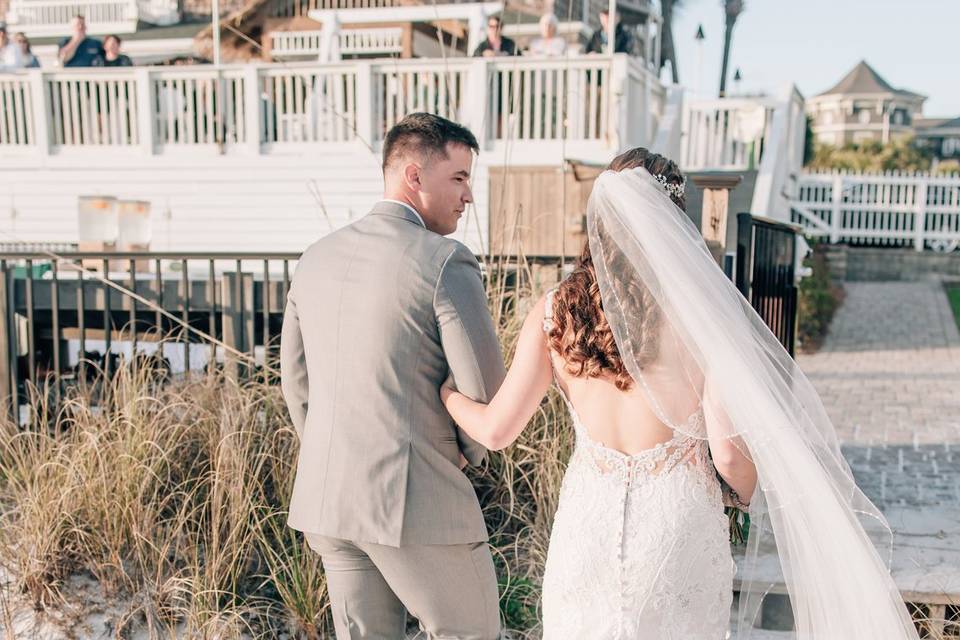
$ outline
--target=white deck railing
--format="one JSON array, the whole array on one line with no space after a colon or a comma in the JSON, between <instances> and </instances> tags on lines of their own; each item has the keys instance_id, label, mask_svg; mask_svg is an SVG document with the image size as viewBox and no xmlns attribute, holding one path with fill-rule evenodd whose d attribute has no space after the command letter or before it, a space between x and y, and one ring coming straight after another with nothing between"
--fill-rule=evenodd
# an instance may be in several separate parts
<instances>
[{"instance_id":1,"label":"white deck railing","mask_svg":"<svg viewBox=\"0 0 960 640\"><path fill-rule=\"evenodd\" d=\"M275 0L271 8L271 15L281 17L305 16L312 10L352 9L371 8L381 8L399 6L403 3L398 0Z\"/></svg>"},{"instance_id":2,"label":"white deck railing","mask_svg":"<svg viewBox=\"0 0 960 640\"><path fill-rule=\"evenodd\" d=\"M751 207L753 213L767 216L783 221L790 220L789 191L802 170L806 131L806 119L804 99L795 86L790 86L781 95L773 112L769 128L762 139L763 151L756 179Z\"/></svg>"},{"instance_id":3,"label":"white deck railing","mask_svg":"<svg viewBox=\"0 0 960 640\"><path fill-rule=\"evenodd\" d=\"M613 58L594 56L572 59L479 59L355 61L332 64L302 63L213 67L33 70L0 76L0 151L43 154L102 152L106 146L119 152L156 154L205 146L226 153L269 153L290 145L360 141L370 147L380 144L386 131L407 113L427 110L459 121L471 127L485 149L508 149L519 162L525 154L534 159L564 148L572 156L606 155L627 145L650 144L662 105L663 89L643 65L619 54Z\"/></svg>"},{"instance_id":4,"label":"white deck railing","mask_svg":"<svg viewBox=\"0 0 960 640\"><path fill-rule=\"evenodd\" d=\"M834 242L854 242L859 244L913 246L919 251L927 246L940 251L953 251L960 245L960 175L940 175L925 173L859 173L834 171L830 172L806 172L798 179L796 196L791 201L793 220L804 226L807 234Z\"/></svg>"},{"instance_id":5,"label":"white deck railing","mask_svg":"<svg viewBox=\"0 0 960 640\"><path fill-rule=\"evenodd\" d=\"M681 167L686 171L724 171L739 172L756 170L757 174L751 206L751 213L788 221L790 214L789 204L785 193L791 180L795 178L801 169L805 128L804 100L794 86L778 97L734 98L693 101L684 106L681 144Z\"/></svg>"},{"instance_id":6,"label":"white deck railing","mask_svg":"<svg viewBox=\"0 0 960 640\"><path fill-rule=\"evenodd\" d=\"M387 56L402 53L402 29L398 27L387 27L385 28L355 29L345 29L339 32L339 50L342 55L374 55ZM271 32L271 56L276 59L286 59L295 57L312 56L316 57L320 54L323 40L323 30L308 30L304 31Z\"/></svg>"},{"instance_id":7,"label":"white deck railing","mask_svg":"<svg viewBox=\"0 0 960 640\"><path fill-rule=\"evenodd\" d=\"M7 16L9 31L24 31L29 37L58 36L69 35L71 22L76 15L84 15L88 26L88 32L95 35L111 33L130 33L135 32L139 15L137 0L11 0Z\"/></svg>"},{"instance_id":8,"label":"white deck railing","mask_svg":"<svg viewBox=\"0 0 960 640\"><path fill-rule=\"evenodd\" d=\"M752 99L746 98L691 101L685 106L684 117L681 165L688 170L698 170L706 168L736 170L754 169L759 167L764 147L763 140L769 136L773 113L779 102L765 98Z\"/></svg>"},{"instance_id":9,"label":"white deck railing","mask_svg":"<svg viewBox=\"0 0 960 640\"><path fill-rule=\"evenodd\" d=\"M339 49L341 55L382 55L401 54L403 31L401 27L389 27L387 28L361 29L344 29L339 34Z\"/></svg>"}]
</instances>

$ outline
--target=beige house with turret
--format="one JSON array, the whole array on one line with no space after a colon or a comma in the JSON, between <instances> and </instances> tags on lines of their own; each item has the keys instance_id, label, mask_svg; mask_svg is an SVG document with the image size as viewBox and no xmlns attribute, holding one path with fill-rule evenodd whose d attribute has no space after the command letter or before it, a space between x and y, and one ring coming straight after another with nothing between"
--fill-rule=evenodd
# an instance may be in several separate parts
<instances>
[{"instance_id":1,"label":"beige house with turret","mask_svg":"<svg viewBox=\"0 0 960 640\"><path fill-rule=\"evenodd\" d=\"M926 96L907 90L894 88L865 61L861 61L834 86L826 91L807 100L807 112L812 118L812 128L816 141L822 144L837 145L874 141L886 143L894 139L913 136L915 132L915 119L921 115Z\"/></svg>"}]
</instances>

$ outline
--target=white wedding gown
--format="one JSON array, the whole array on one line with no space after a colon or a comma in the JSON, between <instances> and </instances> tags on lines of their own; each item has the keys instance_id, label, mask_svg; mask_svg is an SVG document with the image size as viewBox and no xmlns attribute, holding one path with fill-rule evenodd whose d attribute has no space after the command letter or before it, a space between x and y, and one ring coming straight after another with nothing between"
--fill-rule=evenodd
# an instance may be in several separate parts
<instances>
[{"instance_id":1,"label":"white wedding gown","mask_svg":"<svg viewBox=\"0 0 960 640\"><path fill-rule=\"evenodd\" d=\"M576 433L575 448L564 477L549 546L542 591L543 633L544 640L576 639L643 640L723 640L729 628L734 563L730 552L728 520L724 512L720 486L708 454L707 441L675 432L674 439L630 456L593 441L561 387ZM687 433L702 432L703 408L693 415ZM548 295L544 329L550 328L553 295Z\"/></svg>"}]
</instances>

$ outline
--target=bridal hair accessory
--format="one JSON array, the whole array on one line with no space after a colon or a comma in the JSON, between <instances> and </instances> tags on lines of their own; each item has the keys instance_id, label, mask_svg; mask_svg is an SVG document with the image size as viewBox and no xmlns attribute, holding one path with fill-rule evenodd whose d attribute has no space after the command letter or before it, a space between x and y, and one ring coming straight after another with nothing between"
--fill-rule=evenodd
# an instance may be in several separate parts
<instances>
[{"instance_id":1,"label":"bridal hair accessory","mask_svg":"<svg viewBox=\"0 0 960 640\"><path fill-rule=\"evenodd\" d=\"M662 184L666 192L670 195L677 198L683 198L685 193L685 180L678 184L668 182L668 179L663 174L658 174L654 176L656 180Z\"/></svg>"}]
</instances>

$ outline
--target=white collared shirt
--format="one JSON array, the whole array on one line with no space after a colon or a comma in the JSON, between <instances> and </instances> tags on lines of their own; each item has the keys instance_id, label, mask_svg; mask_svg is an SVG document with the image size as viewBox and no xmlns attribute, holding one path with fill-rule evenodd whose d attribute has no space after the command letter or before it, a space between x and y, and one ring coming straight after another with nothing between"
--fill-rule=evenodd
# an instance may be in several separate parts
<instances>
[{"instance_id":1,"label":"white collared shirt","mask_svg":"<svg viewBox=\"0 0 960 640\"><path fill-rule=\"evenodd\" d=\"M426 228L425 222L423 220L421 215L411 206L407 203L401 201L390 199L383 199L383 201L397 204L401 205L405 207L412 212L413 212L423 227Z\"/></svg>"}]
</instances>

